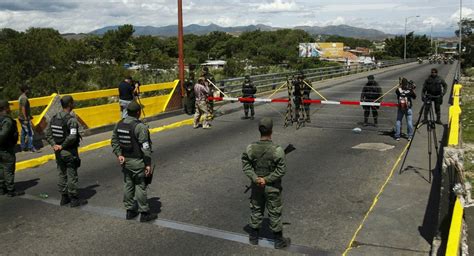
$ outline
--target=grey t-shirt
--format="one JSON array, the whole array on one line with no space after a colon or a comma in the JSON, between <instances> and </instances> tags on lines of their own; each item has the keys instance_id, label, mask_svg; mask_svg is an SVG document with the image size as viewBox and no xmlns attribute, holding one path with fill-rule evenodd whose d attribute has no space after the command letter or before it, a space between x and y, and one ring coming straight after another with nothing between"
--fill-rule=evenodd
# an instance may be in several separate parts
<instances>
[{"instance_id":1,"label":"grey t-shirt","mask_svg":"<svg viewBox=\"0 0 474 256\"><path fill-rule=\"evenodd\" d=\"M31 115L30 104L27 96L23 94L19 97L19 104L20 108L19 115L19 120L30 120ZM25 107L25 110L26 116L24 116L22 111L22 107Z\"/></svg>"}]
</instances>

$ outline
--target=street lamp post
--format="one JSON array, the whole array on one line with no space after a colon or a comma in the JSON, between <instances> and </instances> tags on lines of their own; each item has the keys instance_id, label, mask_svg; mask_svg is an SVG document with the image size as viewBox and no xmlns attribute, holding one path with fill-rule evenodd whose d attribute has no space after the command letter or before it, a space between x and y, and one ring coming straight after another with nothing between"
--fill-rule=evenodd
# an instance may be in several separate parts
<instances>
[{"instance_id":1,"label":"street lamp post","mask_svg":"<svg viewBox=\"0 0 474 256\"><path fill-rule=\"evenodd\" d=\"M410 16L405 18L405 25L404 42L404 61L406 61L407 45L407 23L409 18L420 17L419 15L415 16Z\"/></svg>"},{"instance_id":2,"label":"street lamp post","mask_svg":"<svg viewBox=\"0 0 474 256\"><path fill-rule=\"evenodd\" d=\"M459 64L458 71L458 79L462 78L461 77L461 73L462 49L462 0L460 0L460 12L459 29L459 57L458 66Z\"/></svg>"}]
</instances>

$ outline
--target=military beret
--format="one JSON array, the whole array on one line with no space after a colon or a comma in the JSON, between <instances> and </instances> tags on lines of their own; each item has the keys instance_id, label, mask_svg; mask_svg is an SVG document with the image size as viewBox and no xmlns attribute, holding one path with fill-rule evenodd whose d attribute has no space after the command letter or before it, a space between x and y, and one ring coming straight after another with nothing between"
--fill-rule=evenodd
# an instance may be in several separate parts
<instances>
[{"instance_id":1,"label":"military beret","mask_svg":"<svg viewBox=\"0 0 474 256\"><path fill-rule=\"evenodd\" d=\"M61 98L61 102L63 105L67 105L73 102L74 102L74 101L73 97L69 95L66 95Z\"/></svg>"},{"instance_id":2,"label":"military beret","mask_svg":"<svg viewBox=\"0 0 474 256\"><path fill-rule=\"evenodd\" d=\"M0 100L0 108L4 109L10 106L9 102L6 100Z\"/></svg>"},{"instance_id":3,"label":"military beret","mask_svg":"<svg viewBox=\"0 0 474 256\"><path fill-rule=\"evenodd\" d=\"M127 111L133 112L137 112L141 110L144 107L142 106L138 103L139 102L133 101L127 106Z\"/></svg>"},{"instance_id":4,"label":"military beret","mask_svg":"<svg viewBox=\"0 0 474 256\"><path fill-rule=\"evenodd\" d=\"M367 79L370 80L374 80L374 78L375 80L374 75L371 75L367 76Z\"/></svg>"},{"instance_id":5,"label":"military beret","mask_svg":"<svg viewBox=\"0 0 474 256\"><path fill-rule=\"evenodd\" d=\"M259 128L262 127L266 129L267 130L272 130L273 126L273 122L271 118L267 117L262 118L259 122Z\"/></svg>"}]
</instances>

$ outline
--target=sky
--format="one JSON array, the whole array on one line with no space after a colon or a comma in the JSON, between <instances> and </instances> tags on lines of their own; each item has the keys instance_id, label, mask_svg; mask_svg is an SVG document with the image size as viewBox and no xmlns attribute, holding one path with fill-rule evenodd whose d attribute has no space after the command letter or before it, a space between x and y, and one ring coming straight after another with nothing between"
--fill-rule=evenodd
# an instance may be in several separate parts
<instances>
[{"instance_id":1,"label":"sky","mask_svg":"<svg viewBox=\"0 0 474 256\"><path fill-rule=\"evenodd\" d=\"M254 24L263 24L276 27L315 26L338 25L342 24L365 28L377 29L387 33L396 34L404 34L405 18L407 18L407 31L430 34L433 27L433 34L455 32L459 18L460 0L344 0L340 1L330 0L266 0L262 1L240 0L182 0L184 25L196 24L205 25L212 23L222 26L242 26ZM177 24L177 0L22 0L0 0L0 28L11 28L22 32L30 27L51 27L58 30L62 33L86 33L105 26L115 25L130 24L137 26L161 26ZM463 17L474 18L474 0L463 0Z\"/></svg>"}]
</instances>

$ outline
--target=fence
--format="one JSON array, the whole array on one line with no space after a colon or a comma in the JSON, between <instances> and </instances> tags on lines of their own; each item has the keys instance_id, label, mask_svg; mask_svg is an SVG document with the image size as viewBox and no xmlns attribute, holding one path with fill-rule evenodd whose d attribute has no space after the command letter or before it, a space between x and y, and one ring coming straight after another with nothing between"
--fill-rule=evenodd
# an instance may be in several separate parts
<instances>
[{"instance_id":1,"label":"fence","mask_svg":"<svg viewBox=\"0 0 474 256\"><path fill-rule=\"evenodd\" d=\"M381 68L393 66L416 61L416 59L408 59L406 62L402 60L382 61L377 65L366 65L358 64L347 66L348 65L312 69L308 69L303 71L306 77L306 79L312 82L359 73ZM276 87L282 85L290 77L298 73L296 70L292 72L277 73L251 76L252 81L257 88L258 92L262 92L276 89ZM217 82L216 84L227 96L232 97L240 96L243 82L245 78L243 77L236 78L226 79Z\"/></svg>"},{"instance_id":2,"label":"fence","mask_svg":"<svg viewBox=\"0 0 474 256\"><path fill-rule=\"evenodd\" d=\"M94 106L78 108L74 109L75 114L85 129L95 128L113 124L120 120L120 108L118 102L111 102L113 103L102 104ZM156 84L144 85L140 87L140 91L145 94L153 92L160 95L141 98L141 103L145 106L144 110L147 116L153 116L165 112L173 95L174 96L179 80L171 82ZM45 107L42 111L40 115L35 115L32 122L34 127L39 127L40 130L44 128L47 120L45 120L48 112L52 107L59 96L55 93L50 96L29 99L31 107ZM108 89L104 90L92 91L67 94L72 96L77 102L107 98L108 100L117 101L118 89ZM19 110L18 101L11 101L11 110Z\"/></svg>"},{"instance_id":3,"label":"fence","mask_svg":"<svg viewBox=\"0 0 474 256\"><path fill-rule=\"evenodd\" d=\"M462 169L462 150L458 149L460 142L460 117L461 113L460 100L462 85L456 83L453 88L452 105L449 109L449 121L448 125L449 129L448 146L444 151L443 163L442 188L440 205L447 205L440 208L440 218L439 223L443 222L443 216L447 217L451 216L450 224L446 249L446 255L460 255L463 220L464 213L461 196L465 192L464 183L464 175Z\"/></svg>"}]
</instances>

